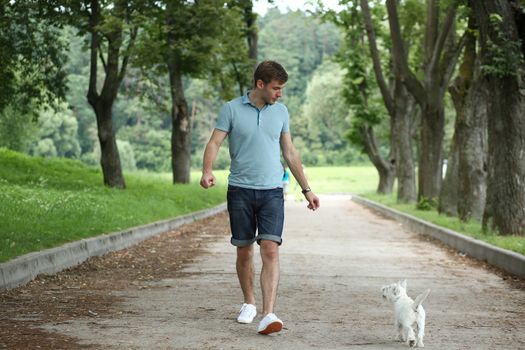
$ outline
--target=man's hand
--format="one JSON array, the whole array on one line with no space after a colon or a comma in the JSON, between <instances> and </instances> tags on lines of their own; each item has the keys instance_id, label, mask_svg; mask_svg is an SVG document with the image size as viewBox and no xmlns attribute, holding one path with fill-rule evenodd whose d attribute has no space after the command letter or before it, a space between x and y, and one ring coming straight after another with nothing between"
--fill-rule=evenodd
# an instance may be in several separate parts
<instances>
[{"instance_id":1,"label":"man's hand","mask_svg":"<svg viewBox=\"0 0 525 350\"><path fill-rule=\"evenodd\" d=\"M211 173L203 173L202 178L201 176L200 184L203 188L207 189L215 185L216 181L216 180L215 176Z\"/></svg>"},{"instance_id":2,"label":"man's hand","mask_svg":"<svg viewBox=\"0 0 525 350\"><path fill-rule=\"evenodd\" d=\"M306 193L305 196L306 199L309 203L307 207L312 210L314 211L320 207L320 202L319 198L312 192L310 191Z\"/></svg>"}]
</instances>

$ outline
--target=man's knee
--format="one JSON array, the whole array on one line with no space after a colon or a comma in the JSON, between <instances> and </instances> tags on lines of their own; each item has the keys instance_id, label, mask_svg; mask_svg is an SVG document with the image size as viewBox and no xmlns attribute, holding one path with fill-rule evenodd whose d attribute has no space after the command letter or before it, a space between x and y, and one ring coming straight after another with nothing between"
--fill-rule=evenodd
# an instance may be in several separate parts
<instances>
[{"instance_id":1,"label":"man's knee","mask_svg":"<svg viewBox=\"0 0 525 350\"><path fill-rule=\"evenodd\" d=\"M260 245L261 257L262 255L263 260L272 261L277 261L279 256L279 246L276 242L268 240L261 240Z\"/></svg>"},{"instance_id":2,"label":"man's knee","mask_svg":"<svg viewBox=\"0 0 525 350\"><path fill-rule=\"evenodd\" d=\"M253 257L253 244L249 246L241 247L237 247L237 261L240 263L245 264L250 263Z\"/></svg>"}]
</instances>

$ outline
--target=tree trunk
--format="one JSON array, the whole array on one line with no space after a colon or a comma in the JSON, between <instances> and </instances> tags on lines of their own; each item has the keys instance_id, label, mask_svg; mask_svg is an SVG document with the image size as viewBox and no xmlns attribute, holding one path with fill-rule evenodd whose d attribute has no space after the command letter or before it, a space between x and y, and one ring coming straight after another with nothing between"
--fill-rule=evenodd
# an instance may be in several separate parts
<instances>
[{"instance_id":1,"label":"tree trunk","mask_svg":"<svg viewBox=\"0 0 525 350\"><path fill-rule=\"evenodd\" d=\"M393 126L391 134L392 141L394 145L396 175L398 183L397 194L397 203L403 203L415 202L416 198L415 168L412 147L411 125L413 122L416 110L415 102L414 98L410 95L401 81L397 81L394 92L395 100L395 112L393 116Z\"/></svg>"},{"instance_id":2,"label":"tree trunk","mask_svg":"<svg viewBox=\"0 0 525 350\"><path fill-rule=\"evenodd\" d=\"M100 44L100 37L97 27L101 23L100 12L100 8L97 0L91 0L91 13L89 23L91 34L91 54L89 87L87 97L88 101L96 113L98 135L101 147L101 164L105 185L123 189L126 187L122 171L119 154L112 122L112 107L117 96L121 80L121 75L119 75L119 53L122 42L122 29L116 26L113 32L107 34L108 42L108 46L107 65L103 61L106 72L103 86L100 95L97 91L97 73L98 59ZM123 67L125 70L125 63Z\"/></svg>"},{"instance_id":3,"label":"tree trunk","mask_svg":"<svg viewBox=\"0 0 525 350\"><path fill-rule=\"evenodd\" d=\"M444 113L442 104L435 106L427 104L422 116L421 125L421 146L418 173L418 182L419 186L418 197L418 201L424 198L429 199L437 199L440 191L442 178L442 147L444 132Z\"/></svg>"},{"instance_id":4,"label":"tree trunk","mask_svg":"<svg viewBox=\"0 0 525 350\"><path fill-rule=\"evenodd\" d=\"M395 175L398 180L398 189L397 198L398 202L410 202L415 200L416 193L415 184L415 174L411 143L411 133L410 128L413 117L415 100L410 96L403 83L401 75L397 72L392 95L382 72L379 51L377 45L375 31L369 7L367 0L361 0L361 8L369 45L370 53L373 62L374 72L385 106L389 113L391 120L391 151L394 155L389 167L394 167ZM384 170L379 171L388 167L375 165L381 175L383 173L384 180L380 182L380 189L383 183L389 185L390 177L390 173Z\"/></svg>"},{"instance_id":5,"label":"tree trunk","mask_svg":"<svg viewBox=\"0 0 525 350\"><path fill-rule=\"evenodd\" d=\"M166 19L168 28L167 35L168 51L166 59L168 70L170 85L170 93L172 105L171 110L172 131L171 140L171 150L172 154L171 158L173 183L181 183L186 184L190 182L191 150L191 138L192 122L191 118L188 114L188 106L184 94L182 79L183 78L179 60L176 54L172 49L177 41L176 30L169 30L177 27L177 21L182 20L174 16L175 12L171 6L176 6L174 3L168 2Z\"/></svg>"},{"instance_id":6,"label":"tree trunk","mask_svg":"<svg viewBox=\"0 0 525 350\"><path fill-rule=\"evenodd\" d=\"M104 184L108 186L124 189L125 185L115 134L112 122L112 107L113 103L107 104L101 101L95 102L91 99L90 103L93 107L96 115L98 136L101 148L101 157L100 162L102 169L104 181Z\"/></svg>"},{"instance_id":7,"label":"tree trunk","mask_svg":"<svg viewBox=\"0 0 525 350\"><path fill-rule=\"evenodd\" d=\"M182 183L186 184L190 182L191 150L191 138L192 122L188 112L188 106L184 94L182 79L182 75L180 70L175 63L168 63L172 104L171 112L172 122L172 134L171 138L173 183Z\"/></svg>"},{"instance_id":8,"label":"tree trunk","mask_svg":"<svg viewBox=\"0 0 525 350\"><path fill-rule=\"evenodd\" d=\"M445 177L440 193L439 199L438 210L439 213L443 213L450 216L457 216L457 209L459 197L458 189L459 191L459 146L459 134L455 131L447 161L447 165ZM457 132L458 121L456 117L456 124L455 128Z\"/></svg>"},{"instance_id":9,"label":"tree trunk","mask_svg":"<svg viewBox=\"0 0 525 350\"><path fill-rule=\"evenodd\" d=\"M395 177L395 168L393 163L384 160L378 151L372 127L361 127L361 133L364 141L365 151L376 168L380 178L377 190L377 193L384 194L388 194L392 193ZM387 159L391 159L390 155Z\"/></svg>"},{"instance_id":10,"label":"tree trunk","mask_svg":"<svg viewBox=\"0 0 525 350\"><path fill-rule=\"evenodd\" d=\"M463 114L464 118L460 120L458 127L459 138L460 142L459 149L459 172L458 195L460 199L457 206L459 218L463 221L468 221L471 217L481 221L483 213L486 199L487 161L487 154L488 150L487 139L487 105L488 95L485 81L481 75L480 68L478 60L473 82L469 90L465 105Z\"/></svg>"},{"instance_id":11,"label":"tree trunk","mask_svg":"<svg viewBox=\"0 0 525 350\"><path fill-rule=\"evenodd\" d=\"M453 27L456 14L455 4L450 4L441 25L439 21L440 4L438 0L427 0L427 14L425 32L425 46L424 79L420 82L415 74L410 70L406 56L397 13L397 0L387 0L386 3L391 34L396 76L400 75L408 90L414 97L421 108L422 117L419 155L418 182L418 201L424 198L431 199L436 199L439 194L442 177L442 144L444 132L444 114L443 99L445 90L464 42L463 38L457 45L452 45L455 34Z\"/></svg>"},{"instance_id":12,"label":"tree trunk","mask_svg":"<svg viewBox=\"0 0 525 350\"><path fill-rule=\"evenodd\" d=\"M248 56L253 62L255 67L257 66L258 52L258 30L256 24L257 19L257 15L253 11L253 6L252 1L247 1L247 2L244 8L244 19L246 24L247 32L246 34L248 46Z\"/></svg>"},{"instance_id":13,"label":"tree trunk","mask_svg":"<svg viewBox=\"0 0 525 350\"><path fill-rule=\"evenodd\" d=\"M503 234L525 235L525 72L525 34L523 30L525 19L522 5L517 1L492 0L494 1L473 1L472 5L480 30L481 58L485 72L490 93L488 99L488 162L487 201L483 217L483 228L491 227ZM499 17L500 21L495 20L495 14Z\"/></svg>"},{"instance_id":14,"label":"tree trunk","mask_svg":"<svg viewBox=\"0 0 525 350\"><path fill-rule=\"evenodd\" d=\"M470 174L468 171L470 164L461 163L470 160L466 157L460 158L460 153L465 154L466 141L469 134L469 129L465 128L466 118L466 102L473 77L474 67L476 60L476 39L473 33L475 27L472 16L469 19L469 29L466 40L465 50L462 63L459 69L458 75L448 89L455 107L456 115L454 133L448 160L447 169L440 194L438 212L453 216L458 216L458 206L463 202L466 188L462 188L462 193L460 193L460 177L465 181ZM467 174L463 173L467 170Z\"/></svg>"}]
</instances>

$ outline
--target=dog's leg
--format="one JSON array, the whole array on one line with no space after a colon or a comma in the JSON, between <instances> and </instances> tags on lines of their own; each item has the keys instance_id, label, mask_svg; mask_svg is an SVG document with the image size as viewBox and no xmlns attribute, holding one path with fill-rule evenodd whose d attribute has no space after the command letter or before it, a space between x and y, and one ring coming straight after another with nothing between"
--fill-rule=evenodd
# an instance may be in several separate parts
<instances>
[{"instance_id":1,"label":"dog's leg","mask_svg":"<svg viewBox=\"0 0 525 350\"><path fill-rule=\"evenodd\" d=\"M407 344L411 347L415 347L416 345L416 339L414 331L411 326L405 326L405 331L407 334Z\"/></svg>"},{"instance_id":2,"label":"dog's leg","mask_svg":"<svg viewBox=\"0 0 525 350\"><path fill-rule=\"evenodd\" d=\"M403 342L407 341L406 340L406 337L404 335L403 328L402 324L396 321L396 326L398 334L398 339Z\"/></svg>"},{"instance_id":3,"label":"dog's leg","mask_svg":"<svg viewBox=\"0 0 525 350\"><path fill-rule=\"evenodd\" d=\"M424 347L423 338L424 338L425 324L425 315L424 311L422 312L418 312L416 319L417 324L418 328L417 341L417 347Z\"/></svg>"}]
</instances>

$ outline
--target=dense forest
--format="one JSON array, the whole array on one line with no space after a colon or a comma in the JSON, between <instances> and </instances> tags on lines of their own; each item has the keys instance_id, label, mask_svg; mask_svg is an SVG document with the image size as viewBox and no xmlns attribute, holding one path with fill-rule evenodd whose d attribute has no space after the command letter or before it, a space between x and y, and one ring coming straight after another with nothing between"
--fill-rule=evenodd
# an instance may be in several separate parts
<instances>
[{"instance_id":1,"label":"dense forest","mask_svg":"<svg viewBox=\"0 0 525 350\"><path fill-rule=\"evenodd\" d=\"M102 168L106 186L126 188L123 172L139 169L173 173L173 183L189 183L190 167L199 168L204 146L215 123L217 111L224 102L249 90L254 64L265 59L279 60L291 75L282 100L290 109L293 140L307 165L342 165L370 161L379 173L378 193L396 192L399 202L416 202L419 208L436 207L439 211L466 220L475 219L503 233L525 234L525 5L523 0L451 1L421 0L341 0L338 12L318 6L318 12L280 12L273 8L264 17L254 14L252 0L214 1L99 1L34 0L20 2L2 1L0 17L0 85L0 146L37 156L74 158ZM215 167L228 168L228 150L222 147Z\"/></svg>"},{"instance_id":2,"label":"dense forest","mask_svg":"<svg viewBox=\"0 0 525 350\"><path fill-rule=\"evenodd\" d=\"M263 17L258 17L258 60L271 59L279 61L288 69L290 76L283 101L290 111L294 138L297 146L302 152L304 162L308 165L342 165L366 160L357 148L351 146L345 137L345 132L349 127L349 112L341 96L343 71L333 60L342 39L340 30L332 23L323 22L318 18L299 11L283 13L274 8ZM55 156L80 159L88 164L99 165L100 153L95 115L86 98L89 79L89 56L86 51L90 35L79 35L79 30L71 26L66 26L57 33L57 39L63 43L67 56L64 69L66 85L65 99L29 109L23 116L17 111L6 110L2 117L5 127L1 129L0 145L39 156ZM167 172L171 171L171 130L170 99L166 92L167 79L159 81L151 81L141 68L132 66L123 80L112 111L113 122L122 166L125 171L140 169ZM216 77L203 75L197 77L183 76L183 86L192 120L191 149L191 166L198 169L201 165L203 149L214 126L217 113L224 100L241 93L236 85L227 92ZM217 168L224 169L229 166L228 149L223 148L216 164Z\"/></svg>"}]
</instances>

